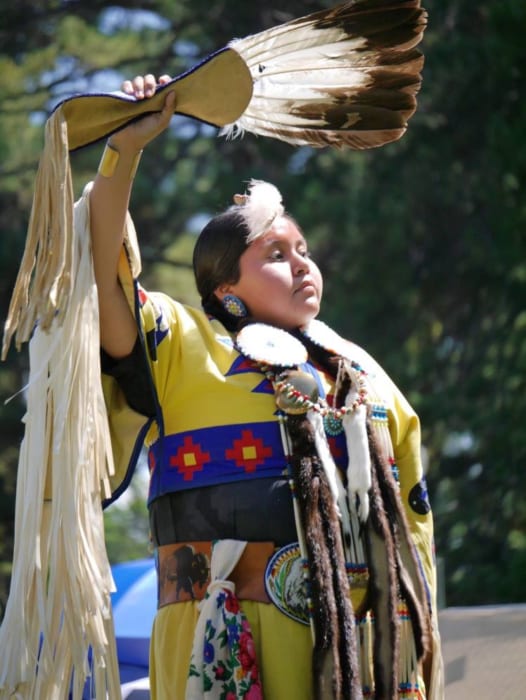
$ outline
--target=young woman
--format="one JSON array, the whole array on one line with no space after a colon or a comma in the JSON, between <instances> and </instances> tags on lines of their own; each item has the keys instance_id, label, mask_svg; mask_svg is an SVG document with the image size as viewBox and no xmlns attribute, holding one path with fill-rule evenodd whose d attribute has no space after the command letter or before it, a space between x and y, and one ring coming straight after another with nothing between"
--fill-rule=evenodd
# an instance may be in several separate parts
<instances>
[{"instance_id":1,"label":"young woman","mask_svg":"<svg viewBox=\"0 0 526 700\"><path fill-rule=\"evenodd\" d=\"M298 224L284 211L279 192L269 183L252 182L246 194L235 196L233 207L211 220L200 235L194 253L194 270L203 310L189 308L161 294L145 292L136 281L136 249L127 212L134 174L142 149L168 126L175 96L168 93L163 111L134 123L110 137L89 196L93 256L99 298L104 367L112 387L111 413L121 392L132 409L148 418L145 428L151 474L149 501L152 539L156 549L159 579L159 609L152 632L150 673L152 698L266 698L270 700L305 700L309 698L441 698L431 518L421 466L418 416L371 356L318 321L323 281ZM125 82L123 90L142 100L154 94L157 80L149 75Z\"/></svg>"}]
</instances>

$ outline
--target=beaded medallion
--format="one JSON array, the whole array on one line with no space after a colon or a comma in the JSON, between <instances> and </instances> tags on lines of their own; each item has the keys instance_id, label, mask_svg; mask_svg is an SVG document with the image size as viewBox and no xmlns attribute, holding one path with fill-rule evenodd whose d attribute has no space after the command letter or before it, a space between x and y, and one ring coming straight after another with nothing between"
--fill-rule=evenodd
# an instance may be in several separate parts
<instances>
[{"instance_id":1,"label":"beaded medallion","mask_svg":"<svg viewBox=\"0 0 526 700\"><path fill-rule=\"evenodd\" d=\"M275 389L277 406L287 414L301 414L313 410L321 414L328 434L337 435L342 432L342 417L353 412L361 405L368 402L363 371L353 363L347 363L347 372L355 389L355 398L350 404L335 408L319 397L317 383L311 375L296 368L308 360L307 350L301 342L286 331L276 327L261 323L246 325L237 335L235 345L240 353L258 363L262 371ZM345 341L321 321L312 321L304 333L315 343L334 352L343 352ZM283 368L283 372L276 372L275 367Z\"/></svg>"}]
</instances>

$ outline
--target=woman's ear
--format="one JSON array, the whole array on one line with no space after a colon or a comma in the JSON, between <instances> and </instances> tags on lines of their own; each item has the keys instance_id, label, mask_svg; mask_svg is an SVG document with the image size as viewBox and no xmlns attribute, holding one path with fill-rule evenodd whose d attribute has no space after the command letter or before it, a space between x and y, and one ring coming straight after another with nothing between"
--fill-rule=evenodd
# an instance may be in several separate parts
<instances>
[{"instance_id":1,"label":"woman's ear","mask_svg":"<svg viewBox=\"0 0 526 700\"><path fill-rule=\"evenodd\" d=\"M227 294L231 293L232 289L230 285L226 284L223 284L219 286L214 290L214 295L219 299L217 300L222 301Z\"/></svg>"}]
</instances>

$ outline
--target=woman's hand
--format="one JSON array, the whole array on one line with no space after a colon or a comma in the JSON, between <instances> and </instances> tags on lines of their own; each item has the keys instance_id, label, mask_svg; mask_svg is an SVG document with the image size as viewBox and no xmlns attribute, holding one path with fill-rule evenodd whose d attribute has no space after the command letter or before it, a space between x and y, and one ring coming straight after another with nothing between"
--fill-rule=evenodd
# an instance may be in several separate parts
<instances>
[{"instance_id":1,"label":"woman's hand","mask_svg":"<svg viewBox=\"0 0 526 700\"><path fill-rule=\"evenodd\" d=\"M137 76L132 80L126 80L122 83L121 90L127 94L132 95L137 99L141 99L150 97L154 95L156 90L157 86L167 84L172 78L168 75L162 75L157 81L154 75L150 74L143 76Z\"/></svg>"},{"instance_id":2,"label":"woman's hand","mask_svg":"<svg viewBox=\"0 0 526 700\"><path fill-rule=\"evenodd\" d=\"M171 91L167 93L162 111L150 114L137 121L130 124L110 137L110 144L120 152L125 151L136 152L140 151L151 141L166 129L174 112L175 102L175 93ZM138 100L147 99L154 95L157 87L168 83L172 78L168 75L163 75L157 80L151 73L143 76L137 76L132 80L125 80L121 87L122 91L133 96Z\"/></svg>"},{"instance_id":3,"label":"woman's hand","mask_svg":"<svg viewBox=\"0 0 526 700\"><path fill-rule=\"evenodd\" d=\"M137 325L117 277L118 262L121 252L127 211L134 173L142 150L153 139L167 128L174 111L175 93L169 90L165 97L163 109L159 112L149 114L111 135L109 141L110 151L117 152L117 158L113 155L114 164L104 174L100 166L90 194L90 223L94 269L99 299L101 344L112 357L124 357L131 352L137 337ZM147 99L155 93L157 83L153 75L138 76L131 81L125 81L122 86L124 92L139 99ZM165 75L159 79L159 84L166 84L171 78Z\"/></svg>"}]
</instances>

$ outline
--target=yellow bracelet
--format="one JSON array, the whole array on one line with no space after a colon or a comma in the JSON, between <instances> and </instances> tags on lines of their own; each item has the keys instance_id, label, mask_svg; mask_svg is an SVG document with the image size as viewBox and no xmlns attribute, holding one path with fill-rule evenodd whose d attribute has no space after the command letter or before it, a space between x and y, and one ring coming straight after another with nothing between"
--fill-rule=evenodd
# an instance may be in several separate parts
<instances>
[{"instance_id":1,"label":"yellow bracelet","mask_svg":"<svg viewBox=\"0 0 526 700\"><path fill-rule=\"evenodd\" d=\"M111 178L114 173L120 157L120 152L108 143L107 143L103 152L98 169L99 174L106 178ZM135 156L131 166L129 176L131 181L135 176L142 153L142 150L135 154Z\"/></svg>"}]
</instances>

